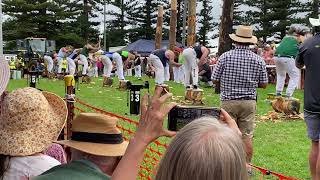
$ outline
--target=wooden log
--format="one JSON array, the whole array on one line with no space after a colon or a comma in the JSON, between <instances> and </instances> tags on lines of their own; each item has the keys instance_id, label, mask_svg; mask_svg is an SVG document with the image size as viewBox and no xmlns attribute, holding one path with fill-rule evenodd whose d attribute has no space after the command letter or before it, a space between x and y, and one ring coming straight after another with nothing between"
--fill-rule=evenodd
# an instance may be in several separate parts
<instances>
[{"instance_id":1,"label":"wooden log","mask_svg":"<svg viewBox=\"0 0 320 180\"><path fill-rule=\"evenodd\" d=\"M201 89L193 89L192 92L193 105L203 105L203 100L202 102L203 98L203 90Z\"/></svg>"},{"instance_id":2,"label":"wooden log","mask_svg":"<svg viewBox=\"0 0 320 180\"><path fill-rule=\"evenodd\" d=\"M109 77L104 77L103 82L103 87L111 87L113 83L113 79Z\"/></svg>"},{"instance_id":3,"label":"wooden log","mask_svg":"<svg viewBox=\"0 0 320 180\"><path fill-rule=\"evenodd\" d=\"M162 34L163 17L163 6L159 6L158 9L157 25L156 27L155 42L155 49L159 49L161 48Z\"/></svg>"},{"instance_id":4,"label":"wooden log","mask_svg":"<svg viewBox=\"0 0 320 180\"><path fill-rule=\"evenodd\" d=\"M91 82L91 78L88 76L82 76L82 83L89 84Z\"/></svg>"},{"instance_id":5,"label":"wooden log","mask_svg":"<svg viewBox=\"0 0 320 180\"><path fill-rule=\"evenodd\" d=\"M220 25L219 41L218 54L219 56L223 54L225 52L230 50L232 46L232 41L229 36L230 33L232 33L233 21L233 14L234 4L234 0L224 0L223 7L223 8Z\"/></svg>"},{"instance_id":6,"label":"wooden log","mask_svg":"<svg viewBox=\"0 0 320 180\"><path fill-rule=\"evenodd\" d=\"M119 83L119 89L122 90L127 90L128 89L127 82L128 84L128 80L120 80Z\"/></svg>"},{"instance_id":7,"label":"wooden log","mask_svg":"<svg viewBox=\"0 0 320 180\"><path fill-rule=\"evenodd\" d=\"M193 101L193 90L190 88L186 90L185 95L185 100L192 101Z\"/></svg>"},{"instance_id":8,"label":"wooden log","mask_svg":"<svg viewBox=\"0 0 320 180\"><path fill-rule=\"evenodd\" d=\"M190 46L194 46L196 42L196 0L189 0L188 9L189 9L188 20L188 30L187 45Z\"/></svg>"}]
</instances>

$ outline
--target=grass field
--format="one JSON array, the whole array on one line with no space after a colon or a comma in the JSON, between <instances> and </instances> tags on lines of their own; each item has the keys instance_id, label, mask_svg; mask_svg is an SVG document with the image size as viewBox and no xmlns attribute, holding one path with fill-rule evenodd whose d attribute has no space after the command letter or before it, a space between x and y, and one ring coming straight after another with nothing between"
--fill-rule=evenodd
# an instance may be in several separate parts
<instances>
[{"instance_id":1,"label":"grass field","mask_svg":"<svg viewBox=\"0 0 320 180\"><path fill-rule=\"evenodd\" d=\"M271 106L265 102L268 93L273 93L275 88L272 84L265 90L259 90L257 119L254 138L254 155L253 164L281 173L285 175L295 177L301 179L309 179L309 173L307 157L310 143L306 135L306 128L304 122L300 120L285 120L277 122L260 122L258 117L272 110ZM127 92L123 91L118 91L115 87L117 87L117 80L114 80L115 84L114 88L102 88L102 78L93 79L93 83L88 85L80 84L80 91L77 91L76 97L91 105L102 108L107 111L113 112L130 118L138 121L138 116L131 116L126 114L129 112L129 107L127 107ZM64 86L64 82L60 80L54 80L40 79L40 83L36 85L40 89L56 93L63 97L65 93ZM207 106L219 106L220 101L218 95L214 94L214 91L210 88L204 88L205 99L204 101ZM168 82L171 92L176 96L184 96L184 86L173 82ZM8 87L9 91L19 88L28 86L27 81L25 80L11 80ZM128 79L134 82L142 84L144 80L150 80L151 88L151 95L154 88L154 81L144 76L143 81L134 80L132 77ZM303 91L297 90L294 96L302 100L303 100Z\"/></svg>"}]
</instances>

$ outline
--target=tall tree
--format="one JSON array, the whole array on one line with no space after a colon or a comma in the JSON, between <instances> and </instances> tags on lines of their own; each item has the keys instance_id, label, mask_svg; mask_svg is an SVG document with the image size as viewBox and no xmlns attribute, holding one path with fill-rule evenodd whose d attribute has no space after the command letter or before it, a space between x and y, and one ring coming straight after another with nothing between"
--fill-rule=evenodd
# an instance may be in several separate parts
<instances>
[{"instance_id":1,"label":"tall tree","mask_svg":"<svg viewBox=\"0 0 320 180\"><path fill-rule=\"evenodd\" d=\"M157 10L159 5L169 6L167 5L169 4L167 0L133 0L127 3L128 12L127 17L129 21L128 24L132 27L128 30L128 34L130 41L134 41L140 38L150 39L154 39L155 34L154 25L156 24L157 14ZM163 38L165 39L168 37L166 33L165 32ZM164 18L166 23L169 24L169 22ZM164 28L164 32L166 31Z\"/></svg>"},{"instance_id":2,"label":"tall tree","mask_svg":"<svg viewBox=\"0 0 320 180\"><path fill-rule=\"evenodd\" d=\"M221 18L220 27L219 42L218 55L220 55L227 51L231 49L232 45L232 42L229 36L229 35L232 31L233 21L234 0L224 0L223 7L222 15Z\"/></svg>"},{"instance_id":3,"label":"tall tree","mask_svg":"<svg viewBox=\"0 0 320 180\"><path fill-rule=\"evenodd\" d=\"M217 25L217 24L213 22L212 9L213 8L211 5L212 1L210 0L203 0L199 1L202 2L202 8L199 15L200 20L197 22L200 24L199 35L199 40L202 45L207 45L208 41L208 33L214 29Z\"/></svg>"}]
</instances>

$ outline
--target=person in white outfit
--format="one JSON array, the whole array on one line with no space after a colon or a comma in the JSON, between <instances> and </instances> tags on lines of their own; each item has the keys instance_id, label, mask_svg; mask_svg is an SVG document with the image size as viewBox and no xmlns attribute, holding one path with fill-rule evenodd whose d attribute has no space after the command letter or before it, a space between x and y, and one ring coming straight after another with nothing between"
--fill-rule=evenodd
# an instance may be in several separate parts
<instances>
[{"instance_id":1,"label":"person in white outfit","mask_svg":"<svg viewBox=\"0 0 320 180\"><path fill-rule=\"evenodd\" d=\"M198 87L198 78L199 80L198 74L199 70L198 66L198 62L200 64L206 63L205 62L210 52L209 49L204 46L198 45L199 46L195 46L192 48L188 48L183 51L183 56L185 60L184 62L185 72L185 87L187 88L191 88L190 77L192 77L192 84L194 89L197 89ZM197 60L198 58L199 60L199 61Z\"/></svg>"},{"instance_id":2,"label":"person in white outfit","mask_svg":"<svg viewBox=\"0 0 320 180\"><path fill-rule=\"evenodd\" d=\"M52 57L48 55L44 55L43 60L44 58L44 60L47 64L47 69L48 73L52 73L53 65L53 61Z\"/></svg>"},{"instance_id":3,"label":"person in white outfit","mask_svg":"<svg viewBox=\"0 0 320 180\"><path fill-rule=\"evenodd\" d=\"M103 76L109 78L111 75L113 65L111 59L108 57L111 57L107 55L109 54L106 54L101 56L101 60L104 66L103 72ZM112 57L112 54L111 55Z\"/></svg>"},{"instance_id":4,"label":"person in white outfit","mask_svg":"<svg viewBox=\"0 0 320 180\"><path fill-rule=\"evenodd\" d=\"M137 56L136 57L134 61L135 76L136 77L141 78L142 77L141 70L141 59L139 55Z\"/></svg>"},{"instance_id":5,"label":"person in white outfit","mask_svg":"<svg viewBox=\"0 0 320 180\"><path fill-rule=\"evenodd\" d=\"M88 61L89 53L93 53L97 52L100 48L100 39L98 43L99 44L93 45L89 44L89 43L85 45L82 49L80 53L80 61L82 62L83 66L82 75L85 76L87 75L88 67Z\"/></svg>"},{"instance_id":6,"label":"person in white outfit","mask_svg":"<svg viewBox=\"0 0 320 180\"><path fill-rule=\"evenodd\" d=\"M76 49L67 57L68 65L68 71L70 75L75 75L76 67L75 60L77 57L79 53L80 49Z\"/></svg>"},{"instance_id":7,"label":"person in white outfit","mask_svg":"<svg viewBox=\"0 0 320 180\"><path fill-rule=\"evenodd\" d=\"M182 61L183 63L182 53L183 49L181 48L175 48L174 54L175 52L175 58L176 56L175 61L176 63L180 63L182 65L180 66L174 66L173 68L174 82L179 83L184 83L184 68Z\"/></svg>"},{"instance_id":8,"label":"person in white outfit","mask_svg":"<svg viewBox=\"0 0 320 180\"><path fill-rule=\"evenodd\" d=\"M62 47L59 51L57 55L58 67L58 74L61 74L62 72L62 61L65 57L66 59L68 55L68 53L72 52L73 47L71 46L65 46L67 47Z\"/></svg>"},{"instance_id":9,"label":"person in white outfit","mask_svg":"<svg viewBox=\"0 0 320 180\"><path fill-rule=\"evenodd\" d=\"M280 44L277 48L275 54L276 55L275 60L277 75L276 91L276 95L281 96L284 88L286 77L287 72L290 78L289 83L286 92L286 96L291 98L293 94L298 85L300 77L300 71L295 65L295 59L298 53L300 40L300 35L299 35L295 26L291 26L288 32L287 36L285 36L282 40Z\"/></svg>"},{"instance_id":10,"label":"person in white outfit","mask_svg":"<svg viewBox=\"0 0 320 180\"><path fill-rule=\"evenodd\" d=\"M179 64L174 62L175 56L174 52L170 50L162 49L157 49L150 54L149 60L152 65L155 69L155 81L157 85L161 85L164 84L165 78L165 68L168 64L168 63L173 65L175 66L179 66Z\"/></svg>"},{"instance_id":11,"label":"person in white outfit","mask_svg":"<svg viewBox=\"0 0 320 180\"><path fill-rule=\"evenodd\" d=\"M113 60L116 64L117 71L117 75L119 80L125 80L124 74L123 63L122 57L118 52L114 52L116 53L113 53L112 58Z\"/></svg>"}]
</instances>

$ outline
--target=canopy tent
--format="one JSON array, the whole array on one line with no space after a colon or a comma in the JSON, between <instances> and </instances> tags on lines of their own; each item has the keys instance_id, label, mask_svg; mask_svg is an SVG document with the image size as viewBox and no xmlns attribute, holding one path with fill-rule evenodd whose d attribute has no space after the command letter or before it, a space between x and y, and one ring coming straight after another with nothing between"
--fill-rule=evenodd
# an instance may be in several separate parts
<instances>
[{"instance_id":1,"label":"canopy tent","mask_svg":"<svg viewBox=\"0 0 320 180\"><path fill-rule=\"evenodd\" d=\"M132 51L136 51L143 56L148 56L151 52L155 50L155 41L153 40L140 39L132 43L121 49L121 50ZM161 47L161 49L167 49L169 46L169 40L162 40ZM177 42L176 45L178 47L182 47L182 44Z\"/></svg>"}]
</instances>

